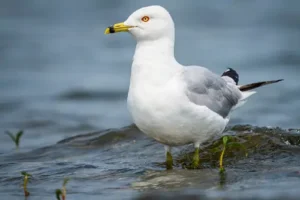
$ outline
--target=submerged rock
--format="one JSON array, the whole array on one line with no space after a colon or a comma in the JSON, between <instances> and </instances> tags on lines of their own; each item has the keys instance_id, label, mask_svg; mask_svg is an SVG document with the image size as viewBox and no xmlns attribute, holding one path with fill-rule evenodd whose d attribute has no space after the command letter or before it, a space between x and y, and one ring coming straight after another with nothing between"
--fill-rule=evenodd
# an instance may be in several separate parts
<instances>
[{"instance_id":1,"label":"submerged rock","mask_svg":"<svg viewBox=\"0 0 300 200\"><path fill-rule=\"evenodd\" d=\"M278 128L256 127L248 125L238 125L231 127L227 128L225 135L230 135L230 142L237 143L241 145L234 145L227 147L224 158L225 166L231 165L240 160L265 156L269 157L273 156L277 156L281 154L289 152L292 153L296 153L300 151L300 135L294 132L294 130L286 130ZM221 137L219 138L215 138L208 141L203 145L200 151L200 159L202 164L201 168L216 168L219 163L219 159L223 146L223 142ZM190 148L183 150L179 155L176 160L176 165L180 165L184 168L189 168L191 163L194 149L191 146ZM242 146L244 148L239 148Z\"/></svg>"}]
</instances>

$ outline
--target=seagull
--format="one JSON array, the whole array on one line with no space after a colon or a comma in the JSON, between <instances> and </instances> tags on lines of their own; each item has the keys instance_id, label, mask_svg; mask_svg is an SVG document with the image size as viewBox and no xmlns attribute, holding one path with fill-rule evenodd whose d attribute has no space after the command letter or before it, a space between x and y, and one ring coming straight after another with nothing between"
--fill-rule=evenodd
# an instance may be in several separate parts
<instances>
[{"instance_id":1,"label":"seagull","mask_svg":"<svg viewBox=\"0 0 300 200\"><path fill-rule=\"evenodd\" d=\"M184 66L177 62L174 56L175 34L175 27L174 22L169 12L164 8L157 5L139 8L129 16L126 21L112 25L105 29L105 34L124 32L129 32L137 42L132 64L130 83L127 101L128 108L131 114L133 121L142 132L164 145L166 157L166 169L172 169L173 165L173 160L171 152L171 147L190 144L194 144L195 150L192 162L192 168L198 168L200 164L199 153L200 145L211 138L221 135L229 121L231 111L245 103L247 98L255 93L252 89L265 85L282 81L283 79L259 82L245 85L238 85L239 77L238 73L232 68L228 69L220 76L201 66Z\"/></svg>"}]
</instances>

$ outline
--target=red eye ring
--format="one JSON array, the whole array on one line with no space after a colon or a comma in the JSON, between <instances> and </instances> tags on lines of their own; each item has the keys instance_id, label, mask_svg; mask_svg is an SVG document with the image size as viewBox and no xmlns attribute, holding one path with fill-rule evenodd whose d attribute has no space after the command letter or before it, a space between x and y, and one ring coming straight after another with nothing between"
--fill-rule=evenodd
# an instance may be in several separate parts
<instances>
[{"instance_id":1,"label":"red eye ring","mask_svg":"<svg viewBox=\"0 0 300 200\"><path fill-rule=\"evenodd\" d=\"M140 19L144 22L147 22L151 19L147 16L145 16Z\"/></svg>"}]
</instances>

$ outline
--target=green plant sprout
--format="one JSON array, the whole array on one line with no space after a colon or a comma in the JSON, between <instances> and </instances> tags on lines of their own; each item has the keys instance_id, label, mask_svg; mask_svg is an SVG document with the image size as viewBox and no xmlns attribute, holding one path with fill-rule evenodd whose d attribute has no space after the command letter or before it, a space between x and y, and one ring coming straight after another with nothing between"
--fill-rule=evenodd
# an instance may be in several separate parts
<instances>
[{"instance_id":1,"label":"green plant sprout","mask_svg":"<svg viewBox=\"0 0 300 200\"><path fill-rule=\"evenodd\" d=\"M227 136L225 136L221 139L223 139L223 149L220 155L220 165L219 169L220 173L224 173L225 171L225 169L223 165L223 159L225 152L228 140L229 140L229 137Z\"/></svg>"},{"instance_id":2,"label":"green plant sprout","mask_svg":"<svg viewBox=\"0 0 300 200\"><path fill-rule=\"evenodd\" d=\"M66 200L66 186L69 180L69 178L64 178L63 184L61 189L56 189L56 196L57 200ZM61 195L61 199L60 197Z\"/></svg>"},{"instance_id":3,"label":"green plant sprout","mask_svg":"<svg viewBox=\"0 0 300 200\"><path fill-rule=\"evenodd\" d=\"M234 147L243 149L245 151L245 155L247 158L248 154L246 148L242 144L235 142L229 142L230 140L230 136L223 136L222 141L223 139L223 147L222 151L220 155L219 164L219 171L221 174L225 172L224 164L223 163L225 152L227 148L231 148Z\"/></svg>"},{"instance_id":4,"label":"green plant sprout","mask_svg":"<svg viewBox=\"0 0 300 200\"><path fill-rule=\"evenodd\" d=\"M61 197L62 193L61 189L56 189L56 193L55 191L56 195L56 199L58 200L61 200L60 195Z\"/></svg>"},{"instance_id":5,"label":"green plant sprout","mask_svg":"<svg viewBox=\"0 0 300 200\"><path fill-rule=\"evenodd\" d=\"M13 140L16 146L16 149L20 148L19 147L20 139L23 134L23 132L21 129L20 131L15 134L17 135L15 135L12 133L8 131L6 131L6 133L12 140L12 142Z\"/></svg>"},{"instance_id":6,"label":"green plant sprout","mask_svg":"<svg viewBox=\"0 0 300 200\"><path fill-rule=\"evenodd\" d=\"M22 174L24 178L23 181L23 186L25 198L26 196L27 198L30 194L27 189L27 185L29 178L30 176L31 178L31 174L26 173L28 172L22 171L21 174Z\"/></svg>"},{"instance_id":7,"label":"green plant sprout","mask_svg":"<svg viewBox=\"0 0 300 200\"><path fill-rule=\"evenodd\" d=\"M219 187L220 189L224 189L224 188L226 184L227 174L223 172L220 172L219 175Z\"/></svg>"}]
</instances>

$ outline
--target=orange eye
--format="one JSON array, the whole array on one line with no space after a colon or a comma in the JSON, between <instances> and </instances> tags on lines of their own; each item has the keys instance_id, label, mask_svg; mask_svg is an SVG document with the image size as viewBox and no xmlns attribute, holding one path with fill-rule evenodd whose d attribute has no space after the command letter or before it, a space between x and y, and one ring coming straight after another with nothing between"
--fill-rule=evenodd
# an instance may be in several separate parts
<instances>
[{"instance_id":1,"label":"orange eye","mask_svg":"<svg viewBox=\"0 0 300 200\"><path fill-rule=\"evenodd\" d=\"M147 22L151 19L147 16L145 16L140 19L144 22Z\"/></svg>"}]
</instances>

